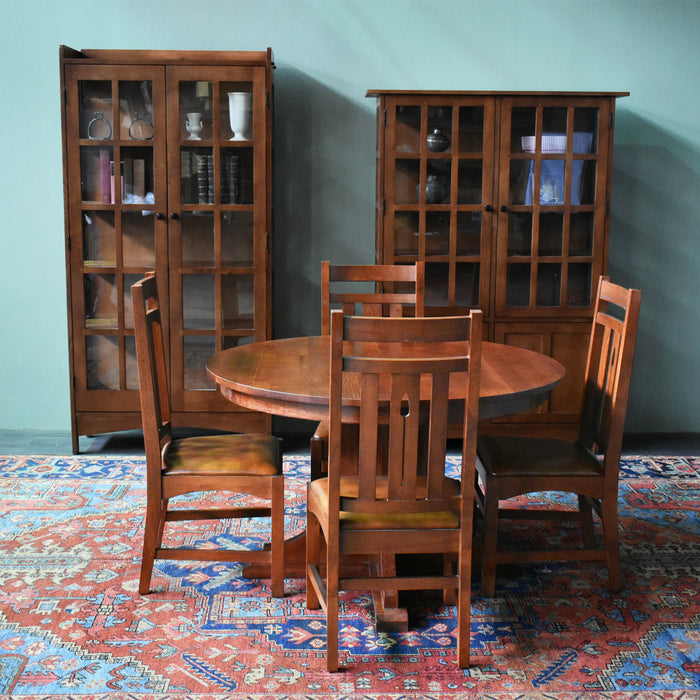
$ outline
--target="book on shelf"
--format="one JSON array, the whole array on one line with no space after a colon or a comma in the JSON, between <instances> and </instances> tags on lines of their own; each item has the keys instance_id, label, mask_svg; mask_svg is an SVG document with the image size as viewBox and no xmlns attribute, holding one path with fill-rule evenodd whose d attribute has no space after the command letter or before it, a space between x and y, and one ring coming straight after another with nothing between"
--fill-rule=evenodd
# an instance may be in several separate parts
<instances>
[{"instance_id":1,"label":"book on shelf","mask_svg":"<svg viewBox=\"0 0 700 700\"><path fill-rule=\"evenodd\" d=\"M145 197L146 188L145 187L145 159L135 158L134 157L132 167L132 177L133 195L141 198Z\"/></svg>"},{"instance_id":2,"label":"book on shelf","mask_svg":"<svg viewBox=\"0 0 700 700\"><path fill-rule=\"evenodd\" d=\"M102 203L110 203L111 199L110 159L111 154L109 149L100 149L99 155L100 165L100 176L101 198Z\"/></svg>"}]
</instances>

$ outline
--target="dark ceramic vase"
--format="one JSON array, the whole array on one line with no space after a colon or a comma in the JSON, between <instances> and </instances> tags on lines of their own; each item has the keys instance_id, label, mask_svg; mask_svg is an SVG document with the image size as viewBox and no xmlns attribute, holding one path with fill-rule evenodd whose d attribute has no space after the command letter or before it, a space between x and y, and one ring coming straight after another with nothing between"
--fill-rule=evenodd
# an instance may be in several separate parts
<instances>
[{"instance_id":1,"label":"dark ceramic vase","mask_svg":"<svg viewBox=\"0 0 700 700\"><path fill-rule=\"evenodd\" d=\"M430 152L443 152L450 146L450 140L443 132L441 128L435 127L427 137L427 147Z\"/></svg>"}]
</instances>

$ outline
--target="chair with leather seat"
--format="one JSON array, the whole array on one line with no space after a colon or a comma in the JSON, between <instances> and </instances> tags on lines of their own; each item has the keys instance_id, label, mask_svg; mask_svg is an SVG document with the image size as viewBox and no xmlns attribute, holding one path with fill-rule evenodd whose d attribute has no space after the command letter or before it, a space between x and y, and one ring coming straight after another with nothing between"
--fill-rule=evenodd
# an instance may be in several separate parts
<instances>
[{"instance_id":1,"label":"chair with leather seat","mask_svg":"<svg viewBox=\"0 0 700 700\"><path fill-rule=\"evenodd\" d=\"M321 281L322 317L322 335L328 335L330 327L330 314L332 309L339 308L347 315L355 315L385 317L401 317L407 315L419 317L424 315L425 263L421 261L408 265L333 265L323 260ZM317 478L326 471L328 447L328 426L326 421L321 421L317 427L310 443L310 463L311 479ZM347 428L347 441L353 440L352 428Z\"/></svg>"},{"instance_id":2,"label":"chair with leather seat","mask_svg":"<svg viewBox=\"0 0 700 700\"><path fill-rule=\"evenodd\" d=\"M482 325L481 312L475 309L469 317L415 318L348 317L335 310L331 316L331 337L328 476L309 482L307 489L307 608L324 608L327 621L327 670L338 671L339 591L442 590L447 600L457 591L457 654L460 667L469 666L469 644L474 471L478 410ZM400 554L418 555L443 551L449 564L439 573L425 572L384 575L378 567L372 565L364 576L353 568L344 573L341 565L345 556L365 557L371 561ZM449 409L453 411L451 420L461 414L463 441L461 482L445 476L445 460ZM348 412L355 411L359 427L359 447L355 471L351 475L344 470L343 421L354 419ZM356 394L343 400L343 388L356 387ZM456 574L451 568L456 552Z\"/></svg>"},{"instance_id":3,"label":"chair with leather seat","mask_svg":"<svg viewBox=\"0 0 700 700\"><path fill-rule=\"evenodd\" d=\"M476 487L477 504L483 516L483 544L481 589L484 596L494 596L497 564L549 561L584 561L601 560L607 563L610 590L617 591L622 587L619 559L617 499L619 464L641 298L641 292L612 284L607 277L601 277L597 292L582 395L583 399L578 438L574 441L512 436L481 436L478 441L477 471L479 480ZM579 521L582 529L582 546L548 547L537 545L530 550L519 545L504 547L498 538L501 519ZM555 491L576 494L578 509L512 507L507 500L530 493ZM603 540L602 545L596 543L592 510L598 514L602 522ZM535 531L535 539L544 537L540 531Z\"/></svg>"},{"instance_id":4,"label":"chair with leather seat","mask_svg":"<svg viewBox=\"0 0 700 700\"><path fill-rule=\"evenodd\" d=\"M212 435L174 439L173 435L161 312L156 277L151 273L131 287L140 389L141 408L147 467L147 501L142 561L139 588L141 594L148 594L155 559L250 562L265 563L271 566L271 592L274 597L284 596L284 482L280 441L274 436L263 434ZM253 551L203 548L163 547L165 522L250 517L271 517L271 548ZM237 507L170 509L170 501L175 497L202 491L227 491L267 500L270 504Z\"/></svg>"}]
</instances>

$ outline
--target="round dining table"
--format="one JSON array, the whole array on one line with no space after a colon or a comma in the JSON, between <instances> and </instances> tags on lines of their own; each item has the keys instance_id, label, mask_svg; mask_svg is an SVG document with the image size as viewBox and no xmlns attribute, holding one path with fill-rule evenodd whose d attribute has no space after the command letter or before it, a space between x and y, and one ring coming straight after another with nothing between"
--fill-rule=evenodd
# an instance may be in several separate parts
<instances>
[{"instance_id":1,"label":"round dining table","mask_svg":"<svg viewBox=\"0 0 700 700\"><path fill-rule=\"evenodd\" d=\"M330 348L329 335L280 339L243 345L217 352L207 363L207 371L217 384L224 397L240 406L274 415L322 421L328 419L329 402ZM485 341L482 345L479 410L480 420L519 413L540 405L564 378L564 367L554 359L531 350ZM377 629L406 631L408 623L407 611L398 606L398 595L374 596ZM285 572L287 576L297 578L305 576L305 532L285 540ZM352 422L356 419L354 409L359 403L358 385L349 382L343 385L343 421ZM246 567L244 575L251 578L269 578L269 570L260 564ZM454 375L449 390L457 405L465 395L458 375ZM457 413L449 418L460 419Z\"/></svg>"},{"instance_id":2,"label":"round dining table","mask_svg":"<svg viewBox=\"0 0 700 700\"><path fill-rule=\"evenodd\" d=\"M322 421L328 419L330 347L329 335L280 339L238 346L218 352L207 363L207 371L217 384L224 397L240 406L274 415ZM557 361L545 355L527 349L484 341L482 348L479 411L479 419L487 419L519 413L541 405L564 377L564 367ZM352 407L360 401L355 386L351 384L343 387L343 402L349 409L347 420L352 421ZM458 376L450 385L450 393L456 399L460 399L460 384Z\"/></svg>"}]
</instances>

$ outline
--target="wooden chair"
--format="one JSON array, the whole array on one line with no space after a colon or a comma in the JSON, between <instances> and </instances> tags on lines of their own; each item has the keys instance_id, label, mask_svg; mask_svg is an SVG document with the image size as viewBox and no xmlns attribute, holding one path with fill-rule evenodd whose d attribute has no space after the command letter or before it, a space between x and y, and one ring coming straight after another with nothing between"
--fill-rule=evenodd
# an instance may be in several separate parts
<instances>
[{"instance_id":1,"label":"wooden chair","mask_svg":"<svg viewBox=\"0 0 700 700\"><path fill-rule=\"evenodd\" d=\"M152 273L131 287L139 374L142 417L147 467L147 505L139 592L144 595L149 592L154 559L263 562L271 566L271 595L278 597L284 596L284 487L280 442L275 436L254 434L193 437L173 440L170 418L170 404L164 348L162 323L156 278ZM261 551L177 548L164 548L162 544L164 526L167 521L260 517L271 516L271 549ZM170 498L198 491L232 491L270 500L270 507L253 507L206 509L168 509Z\"/></svg>"},{"instance_id":2,"label":"wooden chair","mask_svg":"<svg viewBox=\"0 0 700 700\"><path fill-rule=\"evenodd\" d=\"M348 317L335 310L331 318L331 350L328 476L309 482L307 490L307 608L324 608L327 620L327 670L338 670L338 599L340 590L403 590L442 589L447 598L457 589L457 653L460 667L469 665L470 594L474 472L481 353L482 313L474 310L469 317L415 318L386 318ZM372 566L368 574L349 578L341 577L340 562L347 555L366 555L370 558L446 551L450 564L442 574L394 575L384 577ZM463 402L462 483L444 476L448 418L448 388L453 385L454 373L461 373ZM342 473L344 443L342 439L343 415L342 386L357 386L360 445L355 474ZM453 553L457 553L457 574L452 574ZM388 438L379 439L383 427L388 425ZM423 386L423 400L418 401Z\"/></svg>"},{"instance_id":3,"label":"wooden chair","mask_svg":"<svg viewBox=\"0 0 700 700\"><path fill-rule=\"evenodd\" d=\"M340 307L345 315L401 317L408 314L418 317L424 316L425 263L420 261L412 265L333 265L323 260L321 282L322 314L322 335L329 335L331 309ZM317 478L327 471L328 439L328 424L323 420L317 427L310 443L310 463L311 479ZM357 438L350 425L346 430L346 440L351 441Z\"/></svg>"},{"instance_id":4,"label":"wooden chair","mask_svg":"<svg viewBox=\"0 0 700 700\"><path fill-rule=\"evenodd\" d=\"M573 441L520 437L480 437L478 443L477 471L480 482L477 486L477 504L483 516L484 533L481 589L484 596L494 596L496 565L506 563L563 560L603 560L607 562L610 588L615 592L621 588L619 557L617 504L619 462L641 296L641 292L620 287L601 276L597 294L583 390L583 407L578 439ZM505 550L498 547L498 528L500 518L541 520L548 519L581 521L583 548L522 550ZM557 491L573 493L578 496L578 510L525 510L509 508L501 502L519 495L540 492ZM594 538L592 508L596 510L602 521L604 547L596 547Z\"/></svg>"}]
</instances>

